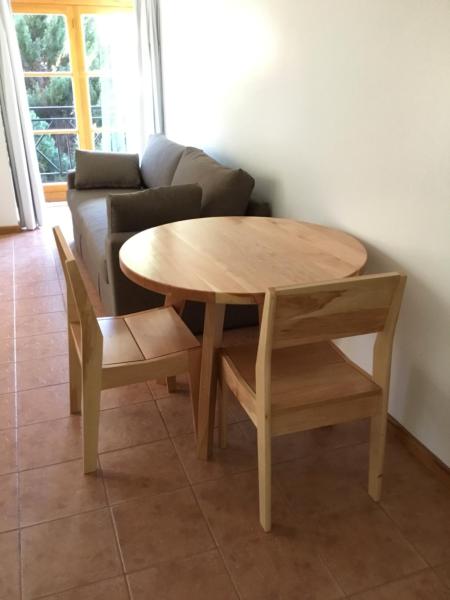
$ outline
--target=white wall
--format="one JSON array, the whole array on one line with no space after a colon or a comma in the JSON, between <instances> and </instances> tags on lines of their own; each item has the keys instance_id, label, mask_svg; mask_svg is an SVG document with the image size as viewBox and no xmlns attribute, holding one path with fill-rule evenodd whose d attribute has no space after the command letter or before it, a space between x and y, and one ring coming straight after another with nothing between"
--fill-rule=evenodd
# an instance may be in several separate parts
<instances>
[{"instance_id":1,"label":"white wall","mask_svg":"<svg viewBox=\"0 0 450 600\"><path fill-rule=\"evenodd\" d=\"M271 201L276 215L308 220L339 227L359 237L370 251L369 271L400 269L408 273L409 280L398 331L394 360L390 413L445 462L450 465L450 6L449 0L189 0L162 0L163 64L167 135L179 142L200 146L221 160L247 169L257 179L256 196ZM368 339L346 344L350 351L367 367L370 355Z\"/></svg>"},{"instance_id":2,"label":"white wall","mask_svg":"<svg viewBox=\"0 0 450 600\"><path fill-rule=\"evenodd\" d=\"M4 134L3 123L0 114L0 227L9 226L16 226L18 222L13 185Z\"/></svg>"}]
</instances>

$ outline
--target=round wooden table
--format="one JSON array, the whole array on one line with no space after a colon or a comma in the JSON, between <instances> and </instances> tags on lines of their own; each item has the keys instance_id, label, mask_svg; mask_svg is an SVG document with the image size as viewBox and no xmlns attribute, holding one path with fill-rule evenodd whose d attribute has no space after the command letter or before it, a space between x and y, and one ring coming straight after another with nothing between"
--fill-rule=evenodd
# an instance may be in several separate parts
<instances>
[{"instance_id":1,"label":"round wooden table","mask_svg":"<svg viewBox=\"0 0 450 600\"><path fill-rule=\"evenodd\" d=\"M211 448L216 378L215 373L215 352L222 340L224 314L226 304L263 304L265 291L270 287L327 281L351 276L360 272L367 260L367 251L358 240L342 231L313 224L284 219L257 217L218 217L182 221L153 228L137 234L124 243L119 253L121 269L130 280L143 287L166 295L167 303L180 308L186 300L203 301L206 305L204 329L198 417L198 451L200 457L206 458Z\"/></svg>"}]
</instances>

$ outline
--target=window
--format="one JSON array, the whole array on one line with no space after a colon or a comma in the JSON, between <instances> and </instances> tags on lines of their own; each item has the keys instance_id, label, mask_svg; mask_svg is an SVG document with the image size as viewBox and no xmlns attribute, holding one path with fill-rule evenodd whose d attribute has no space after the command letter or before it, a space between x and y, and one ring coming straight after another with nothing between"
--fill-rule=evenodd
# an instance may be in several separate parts
<instances>
[{"instance_id":1,"label":"window","mask_svg":"<svg viewBox=\"0 0 450 600\"><path fill-rule=\"evenodd\" d=\"M75 148L111 151L125 151L134 147L127 121L134 118L131 78L135 77L136 59L134 20L131 0L97 0L96 5L76 4L76 0L43 4L39 2L16 0L13 5L17 35L20 49L37 156L46 199L51 200L63 199L65 194L67 171L74 168Z\"/></svg>"}]
</instances>

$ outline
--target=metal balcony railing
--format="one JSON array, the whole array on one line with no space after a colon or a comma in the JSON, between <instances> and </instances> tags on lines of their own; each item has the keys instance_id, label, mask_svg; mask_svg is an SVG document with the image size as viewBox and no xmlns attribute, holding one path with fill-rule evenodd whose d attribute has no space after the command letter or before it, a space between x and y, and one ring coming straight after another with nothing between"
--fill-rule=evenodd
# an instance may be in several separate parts
<instances>
[{"instance_id":1,"label":"metal balcony railing","mask_svg":"<svg viewBox=\"0 0 450 600\"><path fill-rule=\"evenodd\" d=\"M78 146L78 137L76 131L76 122L75 107L70 105L57 106L47 105L45 106L33 106L29 107L35 142L35 146L42 182L49 183L62 182L66 180L67 172L75 167L75 151ZM97 131L94 131L94 148L98 149L102 148L102 132L98 130L102 128L102 113L100 105L93 105L91 109L93 125Z\"/></svg>"}]
</instances>

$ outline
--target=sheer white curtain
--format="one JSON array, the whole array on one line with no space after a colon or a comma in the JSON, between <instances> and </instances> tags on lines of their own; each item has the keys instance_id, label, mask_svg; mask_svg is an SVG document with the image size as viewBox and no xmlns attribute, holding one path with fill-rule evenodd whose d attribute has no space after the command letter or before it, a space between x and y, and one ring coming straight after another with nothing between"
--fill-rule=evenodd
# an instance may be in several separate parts
<instances>
[{"instance_id":1,"label":"sheer white curtain","mask_svg":"<svg viewBox=\"0 0 450 600\"><path fill-rule=\"evenodd\" d=\"M157 0L135 0L135 15L128 13L112 13L96 15L96 33L101 56L101 89L99 101L101 106L102 122L101 148L107 151L116 151L141 152L144 148L149 134L163 132L162 91L160 55L159 14L159 6Z\"/></svg>"},{"instance_id":2,"label":"sheer white curtain","mask_svg":"<svg viewBox=\"0 0 450 600\"><path fill-rule=\"evenodd\" d=\"M137 60L136 25L134 15L127 12L96 14L97 25L95 29L102 62L101 67L102 74L100 78L101 88L99 101L101 106L102 122L102 137L101 148L106 151L119 151L138 152L140 148L140 135L141 125L139 115L140 107L139 96L136 92L136 87L139 80L139 73ZM122 39L124 43L117 42Z\"/></svg>"},{"instance_id":3,"label":"sheer white curtain","mask_svg":"<svg viewBox=\"0 0 450 600\"><path fill-rule=\"evenodd\" d=\"M14 26L13 17L8 0L0 0L0 100L5 132L19 215L19 223L22 228L33 229L42 224L42 209L44 201L43 190L34 146L34 142L22 69L20 54Z\"/></svg>"},{"instance_id":4,"label":"sheer white curtain","mask_svg":"<svg viewBox=\"0 0 450 600\"><path fill-rule=\"evenodd\" d=\"M139 78L141 135L140 146L144 149L148 136L152 133L164 133L163 94L161 64L161 54L159 8L159 0L136 0L136 10L138 33L138 54Z\"/></svg>"}]
</instances>

